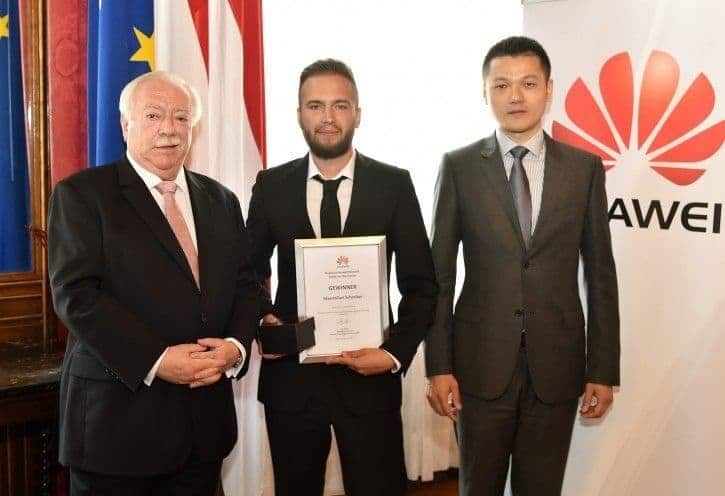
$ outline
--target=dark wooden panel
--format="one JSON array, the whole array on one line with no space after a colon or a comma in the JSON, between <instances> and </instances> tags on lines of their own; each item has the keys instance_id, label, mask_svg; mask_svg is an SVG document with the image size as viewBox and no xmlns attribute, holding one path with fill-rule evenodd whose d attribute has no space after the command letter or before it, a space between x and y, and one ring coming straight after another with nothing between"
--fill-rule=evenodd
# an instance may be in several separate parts
<instances>
[{"instance_id":1,"label":"dark wooden panel","mask_svg":"<svg viewBox=\"0 0 725 496\"><path fill-rule=\"evenodd\" d=\"M58 469L56 443L56 419L54 415L39 421L24 422L22 418L16 419L17 423L8 424L0 426L0 496L31 496L52 494L55 474ZM31 396L25 399L29 405L39 407L39 411L46 412L53 410L45 404L49 401L57 402L57 396L40 400ZM0 409L4 409L6 402L0 400Z\"/></svg>"},{"instance_id":2,"label":"dark wooden panel","mask_svg":"<svg viewBox=\"0 0 725 496\"><path fill-rule=\"evenodd\" d=\"M24 463L25 455L23 447L23 424L6 426L7 434L7 445L8 459L6 475L8 482L8 492L12 495L28 494L22 486L22 481L24 473Z\"/></svg>"},{"instance_id":3,"label":"dark wooden panel","mask_svg":"<svg viewBox=\"0 0 725 496\"><path fill-rule=\"evenodd\" d=\"M4 468L8 466L8 455L7 432L7 428L3 426L4 427L0 427L0 496L9 496L9 490L7 478Z\"/></svg>"},{"instance_id":4,"label":"dark wooden panel","mask_svg":"<svg viewBox=\"0 0 725 496\"><path fill-rule=\"evenodd\" d=\"M43 292L43 282L39 280L31 281L0 282L0 341L19 339L43 340L44 305L49 296ZM5 276L0 275L0 279Z\"/></svg>"},{"instance_id":5,"label":"dark wooden panel","mask_svg":"<svg viewBox=\"0 0 725 496\"><path fill-rule=\"evenodd\" d=\"M0 496L48 496L52 495L54 477L58 469L56 444L57 439L58 381L62 352L47 350L41 343L24 341L0 343Z\"/></svg>"}]
</instances>

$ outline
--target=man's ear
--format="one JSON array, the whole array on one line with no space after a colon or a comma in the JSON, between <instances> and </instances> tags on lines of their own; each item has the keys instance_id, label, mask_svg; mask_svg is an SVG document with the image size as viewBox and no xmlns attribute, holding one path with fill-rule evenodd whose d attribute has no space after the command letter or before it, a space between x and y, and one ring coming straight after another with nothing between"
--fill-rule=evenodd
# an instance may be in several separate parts
<instances>
[{"instance_id":1,"label":"man's ear","mask_svg":"<svg viewBox=\"0 0 725 496\"><path fill-rule=\"evenodd\" d=\"M127 141L128 126L129 124L126 118L122 115L121 114L120 121L122 132L124 142L128 142Z\"/></svg>"},{"instance_id":2,"label":"man's ear","mask_svg":"<svg viewBox=\"0 0 725 496\"><path fill-rule=\"evenodd\" d=\"M547 86L546 90L547 96L547 102L551 102L552 100L553 93L554 83L552 79L547 80Z\"/></svg>"}]
</instances>

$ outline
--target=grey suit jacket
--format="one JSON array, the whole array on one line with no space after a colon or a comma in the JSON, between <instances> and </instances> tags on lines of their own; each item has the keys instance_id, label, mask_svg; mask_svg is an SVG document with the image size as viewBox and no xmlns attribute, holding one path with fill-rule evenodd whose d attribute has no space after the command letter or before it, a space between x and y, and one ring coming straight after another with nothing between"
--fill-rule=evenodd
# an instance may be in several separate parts
<instances>
[{"instance_id":1,"label":"grey suit jacket","mask_svg":"<svg viewBox=\"0 0 725 496\"><path fill-rule=\"evenodd\" d=\"M426 340L427 375L454 373L463 393L487 399L497 398L506 390L514 370L523 329L526 333L528 362L534 389L541 400L548 403L568 400L581 395L585 381L611 385L619 385L619 327L617 282L608 223L604 171L599 158L546 137L545 173L541 209L529 250L524 245L503 163L494 135L444 155L436 185L432 241L433 259L440 288L435 321ZM464 247L465 279L459 299L453 308L457 258L459 243ZM579 255L583 259L588 307L586 330L578 286Z\"/></svg>"}]
</instances>

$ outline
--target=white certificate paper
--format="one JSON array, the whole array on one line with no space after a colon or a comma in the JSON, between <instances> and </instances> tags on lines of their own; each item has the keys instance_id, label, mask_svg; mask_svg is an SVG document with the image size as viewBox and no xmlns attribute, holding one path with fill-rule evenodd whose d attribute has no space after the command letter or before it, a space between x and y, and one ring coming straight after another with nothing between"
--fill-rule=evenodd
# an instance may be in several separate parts
<instances>
[{"instance_id":1,"label":"white certificate paper","mask_svg":"<svg viewBox=\"0 0 725 496\"><path fill-rule=\"evenodd\" d=\"M346 351L369 347L378 347L386 338L389 326L386 246L384 236L368 236L339 238L295 240L298 310L300 317L315 317L315 346L300 353L299 358L300 363L316 363Z\"/></svg>"}]
</instances>

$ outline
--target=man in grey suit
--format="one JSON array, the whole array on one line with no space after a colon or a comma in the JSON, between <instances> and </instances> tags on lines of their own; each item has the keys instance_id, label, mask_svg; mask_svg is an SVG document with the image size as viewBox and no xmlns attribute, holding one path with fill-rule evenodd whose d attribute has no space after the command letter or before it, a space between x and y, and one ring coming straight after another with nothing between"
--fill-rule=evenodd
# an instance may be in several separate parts
<instances>
[{"instance_id":1,"label":"man in grey suit","mask_svg":"<svg viewBox=\"0 0 725 496\"><path fill-rule=\"evenodd\" d=\"M484 97L500 126L494 135L444 155L436 186L432 242L433 259L440 288L435 322L426 340L426 368L430 380L428 400L436 412L456 420L461 453L460 494L480 496L503 494L510 458L512 490L515 495L554 495L560 493L579 395L584 394L580 411L583 418L601 418L613 401L613 386L619 385L619 328L617 283L608 222L604 172L600 158L553 140L542 131L542 118L552 95L549 58L540 43L525 37L510 37L491 47L483 62ZM466 278L460 296L453 309L458 246L463 245ZM583 261L588 312L586 326L578 291L578 271L580 256Z\"/></svg>"}]
</instances>

